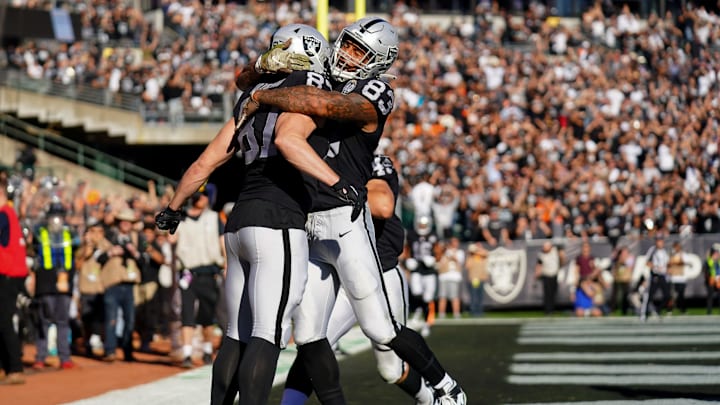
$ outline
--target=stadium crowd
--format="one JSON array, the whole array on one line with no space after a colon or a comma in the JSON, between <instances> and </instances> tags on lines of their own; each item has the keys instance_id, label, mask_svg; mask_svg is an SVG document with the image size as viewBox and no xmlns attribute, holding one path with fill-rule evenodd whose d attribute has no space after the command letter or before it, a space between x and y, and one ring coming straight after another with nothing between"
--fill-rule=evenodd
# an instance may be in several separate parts
<instances>
[{"instance_id":1,"label":"stadium crowd","mask_svg":"<svg viewBox=\"0 0 720 405\"><path fill-rule=\"evenodd\" d=\"M379 151L390 156L401 169L404 225L411 228L421 218L432 218L435 233L443 243L454 237L470 244L470 255L517 240L556 238L596 238L646 235L652 230L667 234L720 233L720 154L720 16L699 6L642 20L627 9L611 9L598 2L583 13L577 24L560 24L540 2L532 2L523 16L514 16L484 1L473 16L456 17L449 26L422 25L421 12L398 0L389 18L401 36L400 54L392 70L397 101ZM160 1L164 30L123 1L69 1L55 2L83 16L82 38L70 44L28 40L5 51L6 63L31 77L88 85L117 92L141 95L148 109L165 109L175 101L203 113L234 89L235 73L267 46L270 35L278 25L290 22L312 23L314 16L306 2L253 3L249 10L232 3L213 4L197 1ZM167 205L171 190L151 190L130 199L101 195L85 185L26 175L15 205L28 231L41 224L54 198L63 205L66 223L73 228L79 247L89 229L101 223L106 235L111 235L130 211L137 233L147 232L164 254L160 264L172 265L168 238L152 226L153 214ZM331 12L330 40L346 22L342 12ZM52 1L15 0L13 6L48 8ZM169 333L169 325L160 329L138 331L142 338ZM171 313L171 294L166 294L158 310ZM176 277L169 288L179 285Z\"/></svg>"},{"instance_id":2,"label":"stadium crowd","mask_svg":"<svg viewBox=\"0 0 720 405\"><path fill-rule=\"evenodd\" d=\"M400 31L402 47L395 67L396 109L388 126L382 150L402 166L407 225L412 224L412 213L432 213L440 236L458 235L464 240L486 239L491 245L524 238L617 236L644 233L648 219L669 232L720 232L718 177L718 75L720 63L720 16L699 7L641 20L627 9L607 9L600 1L585 11L577 25L559 24L542 4L533 1L521 19L483 1L473 17L457 18L447 27L421 25L420 12L397 1L390 18ZM42 44L30 41L7 51L9 66L26 70L28 75L140 94L150 106L166 105L178 97L184 105L209 114L209 106L233 89L234 72L258 55L276 26L290 21L312 22L313 15L302 2L283 2L274 10L266 3L254 3L248 10L233 3L213 5L196 1L162 1L165 31L158 32L152 23L124 2L95 2L67 1L60 4L83 14L83 38L71 44ZM331 12L330 39L342 28L344 14ZM27 6L48 6L48 2L27 2ZM127 51L134 46L143 50L137 54Z\"/></svg>"}]
</instances>

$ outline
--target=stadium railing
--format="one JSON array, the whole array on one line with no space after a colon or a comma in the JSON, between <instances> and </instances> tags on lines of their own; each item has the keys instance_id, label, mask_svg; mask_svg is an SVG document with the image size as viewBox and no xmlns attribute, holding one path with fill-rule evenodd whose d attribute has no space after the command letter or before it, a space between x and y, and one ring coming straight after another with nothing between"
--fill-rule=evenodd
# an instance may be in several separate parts
<instances>
[{"instance_id":1,"label":"stadium railing","mask_svg":"<svg viewBox=\"0 0 720 405\"><path fill-rule=\"evenodd\" d=\"M0 134L29 145L70 162L131 186L145 190L150 179L156 183L158 190L163 190L166 185L176 186L176 181L162 175L112 156L93 148L63 137L51 131L36 127L9 115L0 113Z\"/></svg>"},{"instance_id":2,"label":"stadium railing","mask_svg":"<svg viewBox=\"0 0 720 405\"><path fill-rule=\"evenodd\" d=\"M190 109L183 109L174 115L169 110L166 102L162 102L151 104L146 104L139 95L120 92L112 92L105 88L97 88L84 84L65 84L47 79L35 79L29 77L21 71L16 69L2 69L0 73L0 86L19 89L47 95L60 97L138 113L148 122L221 122L231 115L232 109L232 100L224 100L220 103L214 103L206 115ZM224 97L230 97L227 93Z\"/></svg>"}]
</instances>

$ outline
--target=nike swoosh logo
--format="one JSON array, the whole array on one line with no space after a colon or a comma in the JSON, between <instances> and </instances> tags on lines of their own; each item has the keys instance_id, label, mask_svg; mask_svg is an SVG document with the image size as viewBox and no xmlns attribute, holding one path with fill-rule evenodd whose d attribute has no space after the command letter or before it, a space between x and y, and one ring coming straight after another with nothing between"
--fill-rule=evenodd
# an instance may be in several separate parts
<instances>
[{"instance_id":1,"label":"nike swoosh logo","mask_svg":"<svg viewBox=\"0 0 720 405\"><path fill-rule=\"evenodd\" d=\"M339 236L341 238L351 232L351 230L347 231L343 233L340 233Z\"/></svg>"}]
</instances>

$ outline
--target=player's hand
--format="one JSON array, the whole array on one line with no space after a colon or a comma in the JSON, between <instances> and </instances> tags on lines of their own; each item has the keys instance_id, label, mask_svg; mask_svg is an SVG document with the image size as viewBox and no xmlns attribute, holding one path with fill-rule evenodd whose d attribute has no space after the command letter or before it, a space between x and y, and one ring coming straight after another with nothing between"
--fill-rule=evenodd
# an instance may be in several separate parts
<instances>
[{"instance_id":1,"label":"player's hand","mask_svg":"<svg viewBox=\"0 0 720 405\"><path fill-rule=\"evenodd\" d=\"M167 207L156 215L155 219L155 223L158 228L162 230L167 230L170 234L174 234L179 224L183 218L183 214L181 210L176 211Z\"/></svg>"},{"instance_id":2,"label":"player's hand","mask_svg":"<svg viewBox=\"0 0 720 405\"><path fill-rule=\"evenodd\" d=\"M352 206L353 208L351 215L351 221L354 222L359 216L364 208L367 197L367 191L364 186L359 187L352 185L345 180L341 178L337 183L332 186L332 188L337 194L339 198L347 204Z\"/></svg>"},{"instance_id":3,"label":"player's hand","mask_svg":"<svg viewBox=\"0 0 720 405\"><path fill-rule=\"evenodd\" d=\"M241 103L239 116L238 117L235 128L236 131L243 127L248 120L255 114L260 107L260 103L254 99L254 92Z\"/></svg>"},{"instance_id":4,"label":"player's hand","mask_svg":"<svg viewBox=\"0 0 720 405\"><path fill-rule=\"evenodd\" d=\"M255 65L255 70L259 73L289 73L293 71L310 69L310 59L305 55L286 51L291 43L292 39L288 39L286 42L275 45L259 57Z\"/></svg>"}]
</instances>

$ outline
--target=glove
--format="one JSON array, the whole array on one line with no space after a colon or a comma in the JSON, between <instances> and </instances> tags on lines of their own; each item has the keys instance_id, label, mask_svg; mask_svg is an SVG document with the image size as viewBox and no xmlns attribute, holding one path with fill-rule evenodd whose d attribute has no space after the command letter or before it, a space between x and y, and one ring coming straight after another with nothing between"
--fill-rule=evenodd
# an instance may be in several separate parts
<instances>
[{"instance_id":1,"label":"glove","mask_svg":"<svg viewBox=\"0 0 720 405\"><path fill-rule=\"evenodd\" d=\"M176 211L167 207L156 215L155 219L155 223L158 228L162 230L167 230L170 234L174 234L180 222L183 218L183 214L181 210Z\"/></svg>"},{"instance_id":2,"label":"glove","mask_svg":"<svg viewBox=\"0 0 720 405\"><path fill-rule=\"evenodd\" d=\"M340 199L347 204L352 206L353 208L351 215L351 221L353 222L358 218L364 207L367 197L367 192L365 187L356 187L348 183L348 182L341 178L338 182L333 185L332 188L337 194Z\"/></svg>"},{"instance_id":3,"label":"glove","mask_svg":"<svg viewBox=\"0 0 720 405\"><path fill-rule=\"evenodd\" d=\"M427 255L429 256L423 256L422 261L423 263L426 267L431 268L436 264L436 260L434 256Z\"/></svg>"},{"instance_id":4,"label":"glove","mask_svg":"<svg viewBox=\"0 0 720 405\"><path fill-rule=\"evenodd\" d=\"M412 271L416 270L418 266L418 262L416 259L412 258L407 258L405 261L405 268L406 266L407 270Z\"/></svg>"},{"instance_id":5,"label":"glove","mask_svg":"<svg viewBox=\"0 0 720 405\"><path fill-rule=\"evenodd\" d=\"M255 70L259 73L289 73L293 71L306 70L310 70L310 59L305 55L286 51L291 43L292 39L288 39L286 42L277 44L273 46L259 57L255 65Z\"/></svg>"}]
</instances>

